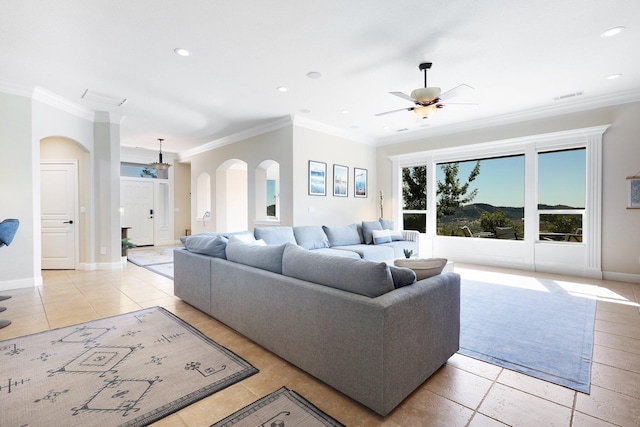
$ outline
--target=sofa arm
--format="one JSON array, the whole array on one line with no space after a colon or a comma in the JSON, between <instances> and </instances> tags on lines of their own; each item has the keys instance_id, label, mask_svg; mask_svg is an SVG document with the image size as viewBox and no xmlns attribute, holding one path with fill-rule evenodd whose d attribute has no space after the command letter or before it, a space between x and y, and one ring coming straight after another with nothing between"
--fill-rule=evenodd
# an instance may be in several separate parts
<instances>
[{"instance_id":1,"label":"sofa arm","mask_svg":"<svg viewBox=\"0 0 640 427\"><path fill-rule=\"evenodd\" d=\"M409 241L418 242L419 237L420 233L418 231L414 230L401 230L402 235L404 239L404 240Z\"/></svg>"}]
</instances>

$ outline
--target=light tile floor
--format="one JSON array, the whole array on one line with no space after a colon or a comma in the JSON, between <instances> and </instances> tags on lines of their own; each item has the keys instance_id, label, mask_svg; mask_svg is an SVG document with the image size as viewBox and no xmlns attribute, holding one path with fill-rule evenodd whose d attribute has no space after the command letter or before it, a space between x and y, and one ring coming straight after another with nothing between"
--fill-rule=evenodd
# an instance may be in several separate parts
<instances>
[{"instance_id":1,"label":"light tile floor","mask_svg":"<svg viewBox=\"0 0 640 427\"><path fill-rule=\"evenodd\" d=\"M388 426L393 427L452 426L640 426L640 285L456 264L456 269L463 277L476 278L489 276L502 280L544 277L563 282L565 286L588 288L597 292L598 298L591 394L584 394L457 354L388 416L383 418L310 376L175 297L171 280L130 263L121 271L43 271L44 285L39 287L2 292L14 297L1 303L8 308L0 317L12 320L12 325L0 330L0 340L65 326L157 305L167 308L215 340L243 357L259 369L259 373L214 395L200 401L158 422L153 426L207 426L284 385L299 392L320 408L349 426Z\"/></svg>"}]
</instances>

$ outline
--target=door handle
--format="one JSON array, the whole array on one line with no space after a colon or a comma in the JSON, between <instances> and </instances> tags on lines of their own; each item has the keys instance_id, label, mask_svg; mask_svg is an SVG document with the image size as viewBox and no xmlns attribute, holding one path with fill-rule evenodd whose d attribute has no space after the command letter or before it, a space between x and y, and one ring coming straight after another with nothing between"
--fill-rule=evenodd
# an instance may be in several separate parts
<instances>
[{"instance_id":1,"label":"door handle","mask_svg":"<svg viewBox=\"0 0 640 427\"><path fill-rule=\"evenodd\" d=\"M70 221L65 221L62 223L67 224L73 224L73 220L68 220Z\"/></svg>"}]
</instances>

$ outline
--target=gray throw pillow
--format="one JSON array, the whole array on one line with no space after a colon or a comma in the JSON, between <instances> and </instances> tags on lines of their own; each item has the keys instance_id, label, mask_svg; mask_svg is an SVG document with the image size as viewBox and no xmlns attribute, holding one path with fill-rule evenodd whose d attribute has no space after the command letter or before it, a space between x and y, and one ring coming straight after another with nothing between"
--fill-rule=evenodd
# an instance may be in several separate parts
<instances>
[{"instance_id":1,"label":"gray throw pillow","mask_svg":"<svg viewBox=\"0 0 640 427\"><path fill-rule=\"evenodd\" d=\"M393 221L382 218L380 218L379 221L383 229L393 230L394 228L394 223Z\"/></svg>"},{"instance_id":2,"label":"gray throw pillow","mask_svg":"<svg viewBox=\"0 0 640 427\"><path fill-rule=\"evenodd\" d=\"M362 243L356 224L352 224L347 226L322 226L323 229L328 238L331 247L336 246L342 246L353 245Z\"/></svg>"},{"instance_id":3,"label":"gray throw pillow","mask_svg":"<svg viewBox=\"0 0 640 427\"><path fill-rule=\"evenodd\" d=\"M365 244L373 244L373 239L372 232L375 230L381 230L383 229L379 221L362 221L362 229L364 241Z\"/></svg>"},{"instance_id":4,"label":"gray throw pillow","mask_svg":"<svg viewBox=\"0 0 640 427\"><path fill-rule=\"evenodd\" d=\"M282 270L284 275L362 295L372 297L377 297L394 289L394 283L387 265L383 262L378 263L359 259L355 259L315 253L291 244L286 245L283 256Z\"/></svg>"},{"instance_id":5,"label":"gray throw pillow","mask_svg":"<svg viewBox=\"0 0 640 427\"><path fill-rule=\"evenodd\" d=\"M323 226L297 226L292 228L297 244L302 247L309 250L325 248L329 248L329 240L322 227Z\"/></svg>"},{"instance_id":6,"label":"gray throw pillow","mask_svg":"<svg viewBox=\"0 0 640 427\"><path fill-rule=\"evenodd\" d=\"M226 256L228 260L280 274L282 273L282 258L285 245L261 245L246 243L236 238L231 238L227 244L226 251Z\"/></svg>"},{"instance_id":7,"label":"gray throw pillow","mask_svg":"<svg viewBox=\"0 0 640 427\"><path fill-rule=\"evenodd\" d=\"M191 236L187 236L184 243L186 249L191 252L202 254L222 259L226 259L226 248L228 240L227 238L221 235L217 235L213 236L209 235L193 235Z\"/></svg>"},{"instance_id":8,"label":"gray throw pillow","mask_svg":"<svg viewBox=\"0 0 640 427\"><path fill-rule=\"evenodd\" d=\"M296 243L296 239L293 232L292 227L266 227L262 228L255 228L254 233L255 239L259 240L261 239L265 241L268 245L279 245L287 243Z\"/></svg>"},{"instance_id":9,"label":"gray throw pillow","mask_svg":"<svg viewBox=\"0 0 640 427\"><path fill-rule=\"evenodd\" d=\"M417 281L417 277L415 272L408 268L403 267L389 266L393 281L395 289L413 284Z\"/></svg>"}]
</instances>

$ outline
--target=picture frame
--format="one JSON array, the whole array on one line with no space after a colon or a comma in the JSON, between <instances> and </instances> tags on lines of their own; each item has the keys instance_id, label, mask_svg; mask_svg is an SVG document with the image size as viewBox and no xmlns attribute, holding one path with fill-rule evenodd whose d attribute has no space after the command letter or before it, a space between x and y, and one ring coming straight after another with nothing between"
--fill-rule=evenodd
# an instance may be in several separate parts
<instances>
[{"instance_id":1,"label":"picture frame","mask_svg":"<svg viewBox=\"0 0 640 427\"><path fill-rule=\"evenodd\" d=\"M333 196L338 197L348 197L348 180L349 168L346 166L335 164L333 166Z\"/></svg>"},{"instance_id":2,"label":"picture frame","mask_svg":"<svg viewBox=\"0 0 640 427\"><path fill-rule=\"evenodd\" d=\"M364 198L368 197L368 169L358 168L354 167L354 197L359 198Z\"/></svg>"},{"instance_id":3,"label":"picture frame","mask_svg":"<svg viewBox=\"0 0 640 427\"><path fill-rule=\"evenodd\" d=\"M628 196L629 194L627 209L640 209L640 174L635 176L626 177L628 185Z\"/></svg>"},{"instance_id":4,"label":"picture frame","mask_svg":"<svg viewBox=\"0 0 640 427\"><path fill-rule=\"evenodd\" d=\"M309 160L308 165L308 187L309 195L316 196L326 196L326 179L327 163Z\"/></svg>"}]
</instances>

